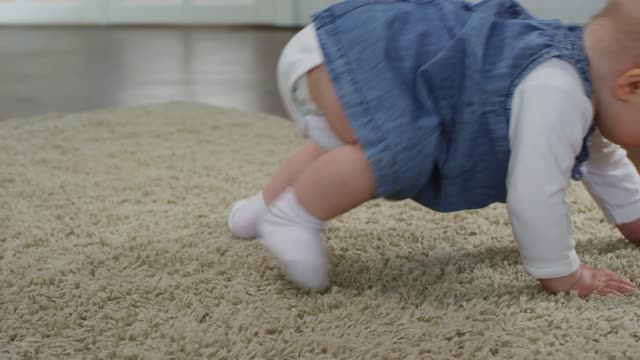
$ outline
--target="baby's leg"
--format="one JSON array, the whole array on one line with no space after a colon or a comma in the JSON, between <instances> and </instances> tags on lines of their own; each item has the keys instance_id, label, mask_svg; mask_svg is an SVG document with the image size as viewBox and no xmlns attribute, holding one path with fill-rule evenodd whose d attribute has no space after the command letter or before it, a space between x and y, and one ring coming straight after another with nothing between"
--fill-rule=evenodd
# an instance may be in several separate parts
<instances>
[{"instance_id":1,"label":"baby's leg","mask_svg":"<svg viewBox=\"0 0 640 360\"><path fill-rule=\"evenodd\" d=\"M311 138L315 144L308 144L297 151L275 174L264 190L251 198L242 200L233 205L229 218L229 226L233 234L241 238L248 239L255 238L258 233L257 224L265 213L268 205L288 187L292 186L294 181L304 168L322 155L325 151L342 145L328 127L324 118L315 112L309 93L305 74L322 63L322 54L315 34L314 27L310 25L294 36L284 49L278 63L277 72L277 83L281 98L290 117L301 131L304 137Z\"/></svg>"},{"instance_id":2,"label":"baby's leg","mask_svg":"<svg viewBox=\"0 0 640 360\"><path fill-rule=\"evenodd\" d=\"M349 143L355 143L341 108L335 108L327 94L321 92L323 87L330 85L326 71L323 66L312 68L307 75L303 74L294 82L292 87L283 87L282 96L292 117L302 131L304 137L311 138L313 142L301 148L277 171L263 191L250 198L241 200L233 205L229 217L228 224L233 234L237 237L244 239L251 239L258 236L258 223L266 212L267 206L287 188L293 186L294 182L303 170L327 151L340 147L345 143L337 135L349 140ZM329 104L325 110L334 119L340 119L332 123L324 116L311 109L317 107L315 101L316 97L321 104ZM293 92L297 93L297 100L293 100ZM316 86L312 89L307 79ZM315 97L310 93L318 93ZM287 83L284 79L281 83Z\"/></svg>"},{"instance_id":3,"label":"baby's leg","mask_svg":"<svg viewBox=\"0 0 640 360\"><path fill-rule=\"evenodd\" d=\"M374 178L363 149L356 143L355 138L333 88L325 69L321 66L310 73L308 79L311 94L320 111L325 115L330 127L343 143L347 144L330 151L323 155L302 171L292 188L288 189L272 203L267 214L260 225L261 242L284 268L290 280L302 288L314 290L325 290L329 285L329 259L322 236L324 222L348 211L373 198L374 194Z\"/></svg>"},{"instance_id":4,"label":"baby's leg","mask_svg":"<svg viewBox=\"0 0 640 360\"><path fill-rule=\"evenodd\" d=\"M307 75L310 94L313 100L324 115L335 135L346 145L338 148L322 156L304 171L295 183L296 195L302 206L319 219L326 221L338 216L358 206L372 198L374 190L373 176L364 152L358 144L357 140L341 105L325 66L321 65L311 70Z\"/></svg>"},{"instance_id":5,"label":"baby's leg","mask_svg":"<svg viewBox=\"0 0 640 360\"><path fill-rule=\"evenodd\" d=\"M306 82L300 82L307 86L311 100L323 115L323 119L310 115L304 119L307 128L305 136L310 137L314 142L307 145L296 152L281 168L273 177L263 192L264 200L268 205L288 187L292 186L298 177L306 168L317 160L329 150L333 150L345 144L358 144L356 139L336 95L324 65L320 65L310 70L306 75ZM322 196L325 194L318 194L314 196ZM327 123L322 124L323 120Z\"/></svg>"},{"instance_id":6,"label":"baby's leg","mask_svg":"<svg viewBox=\"0 0 640 360\"><path fill-rule=\"evenodd\" d=\"M252 239L257 237L258 231L258 224L260 220L273 200L283 193L285 189L291 186L304 169L325 153L325 150L313 142L310 142L300 148L287 160L282 165L270 180L263 191L249 198L238 201L232 206L228 220L228 225L232 233L237 237L243 239Z\"/></svg>"},{"instance_id":7,"label":"baby's leg","mask_svg":"<svg viewBox=\"0 0 640 360\"><path fill-rule=\"evenodd\" d=\"M283 164L273 176L263 191L263 196L264 200L267 205L271 204L284 190L293 185L298 176L312 163L327 152L314 142L310 142L300 148L287 160Z\"/></svg>"}]
</instances>

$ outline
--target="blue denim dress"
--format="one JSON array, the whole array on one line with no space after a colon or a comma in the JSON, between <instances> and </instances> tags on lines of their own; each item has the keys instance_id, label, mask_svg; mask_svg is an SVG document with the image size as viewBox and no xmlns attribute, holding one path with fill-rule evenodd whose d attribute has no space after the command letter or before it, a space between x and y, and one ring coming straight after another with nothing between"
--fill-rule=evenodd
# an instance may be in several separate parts
<instances>
[{"instance_id":1,"label":"blue denim dress","mask_svg":"<svg viewBox=\"0 0 640 360\"><path fill-rule=\"evenodd\" d=\"M553 57L562 58L575 66L583 79L586 93L591 97L591 85L588 60L583 47L583 28L535 18L513 0L489 0L473 5L460 0L346 0L314 15L314 21L327 68L355 133L366 152L375 177L377 196L395 200L412 199L433 210L447 212L481 208L493 203L506 201L506 179L510 154L509 121L513 93L521 80L537 66ZM583 152L577 155L573 179L581 179L581 164L588 160L587 144L590 134L586 134Z\"/></svg>"}]
</instances>

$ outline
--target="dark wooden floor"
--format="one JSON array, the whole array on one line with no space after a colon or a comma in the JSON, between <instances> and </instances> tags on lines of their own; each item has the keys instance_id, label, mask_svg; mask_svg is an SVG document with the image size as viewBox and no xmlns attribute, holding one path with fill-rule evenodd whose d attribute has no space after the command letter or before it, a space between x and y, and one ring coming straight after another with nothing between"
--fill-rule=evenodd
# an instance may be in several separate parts
<instances>
[{"instance_id":1,"label":"dark wooden floor","mask_svg":"<svg viewBox=\"0 0 640 360\"><path fill-rule=\"evenodd\" d=\"M280 115L284 115L275 85L275 67L279 54L290 37L295 33L295 29L239 28L0 28L0 119L34 115L56 111L68 112L178 100L194 101Z\"/></svg>"}]
</instances>

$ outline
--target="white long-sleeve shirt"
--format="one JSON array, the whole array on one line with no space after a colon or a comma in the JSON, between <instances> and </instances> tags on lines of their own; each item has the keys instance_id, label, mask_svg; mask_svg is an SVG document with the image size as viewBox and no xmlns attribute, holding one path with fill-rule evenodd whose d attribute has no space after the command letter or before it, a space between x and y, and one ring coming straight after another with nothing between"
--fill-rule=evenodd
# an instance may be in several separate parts
<instances>
[{"instance_id":1,"label":"white long-sleeve shirt","mask_svg":"<svg viewBox=\"0 0 640 360\"><path fill-rule=\"evenodd\" d=\"M593 104L585 94L581 78L573 66L559 59L551 59L534 70L519 85L514 94L510 124L510 141L512 150L507 179L507 204L514 234L519 246L526 272L537 278L551 278L564 276L575 272L580 264L571 235L571 221L569 217L569 206L565 199L576 157L582 148L585 135L593 122ZM615 224L623 224L640 218L640 176L622 148L608 141L596 131L590 146L590 157L585 165L583 181L609 221Z\"/></svg>"}]
</instances>

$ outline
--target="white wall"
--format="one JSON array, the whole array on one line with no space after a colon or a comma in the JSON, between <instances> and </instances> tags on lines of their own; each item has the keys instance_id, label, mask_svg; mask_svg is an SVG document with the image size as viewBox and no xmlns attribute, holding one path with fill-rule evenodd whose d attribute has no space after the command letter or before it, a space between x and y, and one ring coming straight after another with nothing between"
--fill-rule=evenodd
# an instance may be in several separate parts
<instances>
[{"instance_id":1,"label":"white wall","mask_svg":"<svg viewBox=\"0 0 640 360\"><path fill-rule=\"evenodd\" d=\"M219 24L224 23L246 24L303 25L308 23L313 13L334 3L339 0L120 0L0 0L0 24L36 24L67 23L108 24L131 23L174 23L178 24L201 23ZM542 17L560 18L566 21L577 23L585 22L605 4L607 0L521 0L521 2L535 14ZM474 2L478 0L467 0Z\"/></svg>"},{"instance_id":2,"label":"white wall","mask_svg":"<svg viewBox=\"0 0 640 360\"><path fill-rule=\"evenodd\" d=\"M300 0L110 0L0 0L0 25L10 24L14 25L37 24L285 24L290 23L295 19L291 2Z\"/></svg>"},{"instance_id":3,"label":"white wall","mask_svg":"<svg viewBox=\"0 0 640 360\"><path fill-rule=\"evenodd\" d=\"M311 16L315 12L329 6L334 3L339 2L335 0L296 0L297 6L296 12L298 16L297 22L303 24L308 23Z\"/></svg>"},{"instance_id":4,"label":"white wall","mask_svg":"<svg viewBox=\"0 0 640 360\"><path fill-rule=\"evenodd\" d=\"M604 8L608 0L521 0L520 2L536 15L541 17L550 18L559 18L567 22L574 23L583 23L588 22L589 18Z\"/></svg>"},{"instance_id":5,"label":"white wall","mask_svg":"<svg viewBox=\"0 0 640 360\"><path fill-rule=\"evenodd\" d=\"M567 22L574 23L583 23L605 6L607 0L520 0L521 3L537 16L548 18L559 18ZM311 15L316 11L337 2L336 0L293 0L296 2L297 24L304 24L308 23ZM478 1L469 1L472 2L480 2Z\"/></svg>"}]
</instances>

